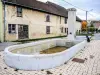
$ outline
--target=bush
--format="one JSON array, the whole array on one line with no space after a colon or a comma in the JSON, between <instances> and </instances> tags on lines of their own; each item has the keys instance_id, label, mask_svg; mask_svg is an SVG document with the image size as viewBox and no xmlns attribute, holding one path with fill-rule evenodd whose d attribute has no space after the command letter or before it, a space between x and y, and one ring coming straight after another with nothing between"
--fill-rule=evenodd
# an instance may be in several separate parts
<instances>
[{"instance_id":1,"label":"bush","mask_svg":"<svg viewBox=\"0 0 100 75\"><path fill-rule=\"evenodd\" d=\"M89 27L88 30L88 32L90 32L94 33L96 30L97 29L93 27Z\"/></svg>"}]
</instances>

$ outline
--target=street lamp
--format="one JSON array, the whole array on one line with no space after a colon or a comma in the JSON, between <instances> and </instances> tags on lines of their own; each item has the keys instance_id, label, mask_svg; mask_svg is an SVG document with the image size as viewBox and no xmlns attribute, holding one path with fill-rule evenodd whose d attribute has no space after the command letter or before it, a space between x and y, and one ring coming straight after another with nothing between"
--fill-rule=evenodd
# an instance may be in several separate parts
<instances>
[{"instance_id":1,"label":"street lamp","mask_svg":"<svg viewBox=\"0 0 100 75\"><path fill-rule=\"evenodd\" d=\"M88 12L93 11L93 9L92 9L88 11L86 11L86 23L87 21Z\"/></svg>"}]
</instances>

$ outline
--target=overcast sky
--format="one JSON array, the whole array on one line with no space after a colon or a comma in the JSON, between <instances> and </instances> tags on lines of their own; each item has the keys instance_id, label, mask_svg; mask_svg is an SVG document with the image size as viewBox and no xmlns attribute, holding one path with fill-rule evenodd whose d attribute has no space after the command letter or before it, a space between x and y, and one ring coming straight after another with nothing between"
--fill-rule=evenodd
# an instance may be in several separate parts
<instances>
[{"instance_id":1,"label":"overcast sky","mask_svg":"<svg viewBox=\"0 0 100 75\"><path fill-rule=\"evenodd\" d=\"M65 0L68 2L80 8L91 12L88 13L88 19L91 20L100 20L100 0ZM66 8L70 8L74 7L68 4L62 0L38 0L44 2L49 1L53 2L62 6ZM81 19L85 20L86 18L86 12L81 10L77 8L77 17L78 15ZM92 11L90 11L91 9ZM92 10L92 9L93 9L94 10Z\"/></svg>"}]
</instances>

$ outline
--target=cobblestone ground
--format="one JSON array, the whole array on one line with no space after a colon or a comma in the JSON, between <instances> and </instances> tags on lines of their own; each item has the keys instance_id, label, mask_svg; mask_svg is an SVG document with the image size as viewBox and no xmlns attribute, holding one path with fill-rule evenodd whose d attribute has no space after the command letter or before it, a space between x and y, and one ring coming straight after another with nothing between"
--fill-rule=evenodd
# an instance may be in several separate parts
<instances>
[{"instance_id":1,"label":"cobblestone ground","mask_svg":"<svg viewBox=\"0 0 100 75\"><path fill-rule=\"evenodd\" d=\"M93 41L90 43L88 43L86 47L74 57L76 58L76 57L78 58L85 59L85 61L86 62L82 63L73 62L72 59L67 62L64 64L58 67L46 70L36 71L29 71L17 70L6 66L3 60L3 52L0 52L0 75L100 75L100 41L95 41L97 40Z\"/></svg>"}]
</instances>

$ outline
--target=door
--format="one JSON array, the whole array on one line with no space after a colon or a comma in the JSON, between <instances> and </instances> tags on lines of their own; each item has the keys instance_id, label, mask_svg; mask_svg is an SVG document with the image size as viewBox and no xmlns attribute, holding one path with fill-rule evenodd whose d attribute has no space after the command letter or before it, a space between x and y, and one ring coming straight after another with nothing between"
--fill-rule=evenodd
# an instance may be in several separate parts
<instances>
[{"instance_id":1,"label":"door","mask_svg":"<svg viewBox=\"0 0 100 75\"><path fill-rule=\"evenodd\" d=\"M21 39L27 39L28 37L28 25L18 25L18 38Z\"/></svg>"}]
</instances>

